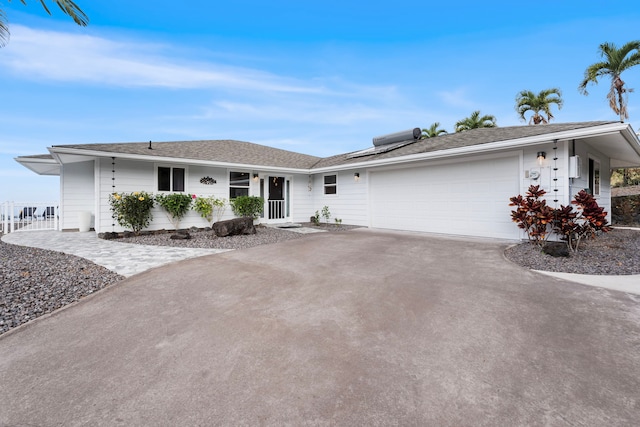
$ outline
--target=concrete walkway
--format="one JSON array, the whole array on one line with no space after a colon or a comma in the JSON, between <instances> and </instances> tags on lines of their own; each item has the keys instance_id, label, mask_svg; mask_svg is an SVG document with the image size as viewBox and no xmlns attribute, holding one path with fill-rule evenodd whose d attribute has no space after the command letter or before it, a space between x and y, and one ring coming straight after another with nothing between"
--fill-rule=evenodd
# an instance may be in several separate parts
<instances>
[{"instance_id":1,"label":"concrete walkway","mask_svg":"<svg viewBox=\"0 0 640 427\"><path fill-rule=\"evenodd\" d=\"M94 232L25 231L11 233L2 236L2 241L12 244L33 247L61 252L78 256L89 260L110 270L127 277L170 263L196 257L226 252L226 249L201 249L168 247L132 244L99 239Z\"/></svg>"},{"instance_id":2,"label":"concrete walkway","mask_svg":"<svg viewBox=\"0 0 640 427\"><path fill-rule=\"evenodd\" d=\"M299 239L180 262L135 275L62 310L0 336L0 426L228 426L636 426L640 417L640 296L562 281L504 261L505 243L469 241L365 230L343 233L318 233Z\"/></svg>"}]
</instances>

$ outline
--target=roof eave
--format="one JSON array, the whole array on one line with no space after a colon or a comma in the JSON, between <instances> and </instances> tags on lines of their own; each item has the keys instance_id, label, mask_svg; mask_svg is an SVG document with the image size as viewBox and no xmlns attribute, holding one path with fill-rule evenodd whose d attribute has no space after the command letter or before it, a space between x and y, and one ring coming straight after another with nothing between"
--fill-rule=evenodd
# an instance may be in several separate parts
<instances>
[{"instance_id":1,"label":"roof eave","mask_svg":"<svg viewBox=\"0 0 640 427\"><path fill-rule=\"evenodd\" d=\"M510 148L520 148L563 140L576 139L584 137L589 137L607 135L618 133L627 132L635 136L627 123L610 123L604 125L558 132L521 138L486 143L416 154L345 164L311 169L311 173L321 173L332 171L392 165L423 160L434 160L457 156L498 151Z\"/></svg>"},{"instance_id":2,"label":"roof eave","mask_svg":"<svg viewBox=\"0 0 640 427\"><path fill-rule=\"evenodd\" d=\"M285 173L294 173L309 174L309 168L297 168L241 163L224 162L207 160L158 156L153 157L136 154L120 153L81 149L61 147L48 147L49 151L62 163L64 163L62 156L66 155L92 157L95 158L112 158L143 161L148 162L197 165L213 167L260 170L266 170Z\"/></svg>"},{"instance_id":3,"label":"roof eave","mask_svg":"<svg viewBox=\"0 0 640 427\"><path fill-rule=\"evenodd\" d=\"M48 159L28 157L17 157L13 159L19 163L23 166L30 170L39 175L54 176L60 176L60 165L54 158Z\"/></svg>"}]
</instances>

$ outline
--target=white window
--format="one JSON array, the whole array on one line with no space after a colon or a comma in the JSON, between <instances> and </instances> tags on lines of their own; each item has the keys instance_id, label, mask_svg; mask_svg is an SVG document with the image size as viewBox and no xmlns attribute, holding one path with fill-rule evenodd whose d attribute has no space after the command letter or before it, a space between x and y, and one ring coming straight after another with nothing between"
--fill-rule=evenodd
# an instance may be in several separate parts
<instances>
[{"instance_id":1,"label":"white window","mask_svg":"<svg viewBox=\"0 0 640 427\"><path fill-rule=\"evenodd\" d=\"M237 172L231 171L229 177L229 198L233 199L240 196L249 196L250 178L248 172Z\"/></svg>"},{"instance_id":2,"label":"white window","mask_svg":"<svg viewBox=\"0 0 640 427\"><path fill-rule=\"evenodd\" d=\"M168 167L160 166L157 169L157 191L162 191L185 192L186 171L185 168Z\"/></svg>"},{"instance_id":3,"label":"white window","mask_svg":"<svg viewBox=\"0 0 640 427\"><path fill-rule=\"evenodd\" d=\"M589 189L592 195L596 196L600 195L600 163L598 159L589 158Z\"/></svg>"},{"instance_id":4,"label":"white window","mask_svg":"<svg viewBox=\"0 0 640 427\"><path fill-rule=\"evenodd\" d=\"M337 193L337 175L325 175L324 178L324 194L327 195L336 195Z\"/></svg>"}]
</instances>

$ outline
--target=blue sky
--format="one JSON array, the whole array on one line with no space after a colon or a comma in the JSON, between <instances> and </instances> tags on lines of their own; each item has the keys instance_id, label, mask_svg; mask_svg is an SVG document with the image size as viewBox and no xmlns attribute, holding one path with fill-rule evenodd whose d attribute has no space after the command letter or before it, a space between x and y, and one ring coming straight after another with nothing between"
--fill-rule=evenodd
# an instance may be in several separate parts
<instances>
[{"instance_id":1,"label":"blue sky","mask_svg":"<svg viewBox=\"0 0 640 427\"><path fill-rule=\"evenodd\" d=\"M438 122L451 133L454 123L476 110L496 116L499 126L521 125L513 106L518 91L560 87L565 103L563 110L554 110L555 122L617 120L606 100L609 81L590 88L588 97L576 91L586 66L598 61L597 46L606 41L620 45L639 38L640 7L633 1L618 1L614 8L596 1L520 2L441 2L437 6L424 1L364 2L241 1L137 2L118 0L76 0L91 20L87 28L78 27L51 3L52 16L48 17L36 0L25 6L18 2L2 3L9 21L12 39L0 52L0 179L0 201L57 200L58 178L37 176L14 161L15 156L46 153L46 147L58 144L216 139L237 139L320 156L326 156L369 147L374 136ZM623 73L623 79L639 92L629 95L630 124L637 130L640 126L640 67Z\"/></svg>"}]
</instances>

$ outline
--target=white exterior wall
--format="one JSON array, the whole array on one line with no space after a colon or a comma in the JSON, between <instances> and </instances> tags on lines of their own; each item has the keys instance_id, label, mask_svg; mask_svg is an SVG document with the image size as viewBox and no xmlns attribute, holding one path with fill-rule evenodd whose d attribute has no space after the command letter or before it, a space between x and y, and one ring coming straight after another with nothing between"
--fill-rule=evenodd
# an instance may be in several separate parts
<instances>
[{"instance_id":1,"label":"white exterior wall","mask_svg":"<svg viewBox=\"0 0 640 427\"><path fill-rule=\"evenodd\" d=\"M292 222L308 222L310 218L315 212L314 205L314 197L315 193L313 187L313 178L311 175L307 175L297 174L299 175L294 175L291 184L291 196L292 218Z\"/></svg>"},{"instance_id":2,"label":"white exterior wall","mask_svg":"<svg viewBox=\"0 0 640 427\"><path fill-rule=\"evenodd\" d=\"M124 231L112 217L109 201L109 197L113 192L122 193L130 193L136 191L145 191L153 194L154 186L154 179L153 163L138 162L120 159L116 158L114 166L111 159L103 158L99 160L99 169L96 174L99 178L99 204L100 208L98 217L99 221L96 232ZM154 218L157 216L154 211ZM114 228L111 224L115 224Z\"/></svg>"},{"instance_id":3,"label":"white exterior wall","mask_svg":"<svg viewBox=\"0 0 640 427\"><path fill-rule=\"evenodd\" d=\"M603 207L607 213L607 220L611 223L611 188L610 181L611 175L609 158L604 155L600 152L587 144L577 140L575 144L575 154L581 157L581 165L580 178L575 178L570 180L570 190L571 198L580 191L589 188L589 159L591 158L600 162L600 195L593 195L599 206Z\"/></svg>"},{"instance_id":4,"label":"white exterior wall","mask_svg":"<svg viewBox=\"0 0 640 427\"><path fill-rule=\"evenodd\" d=\"M568 171L568 154L566 142L558 142L556 151L553 149L554 145L553 143L533 147L529 147L523 150L522 163L521 187L520 194L524 196L530 185L538 185L548 193L543 197L547 200L547 205L553 208L558 208L562 205L567 205L570 201L568 197L567 173ZM546 158L540 163L537 158L537 152L546 152ZM539 173L539 179L533 179L533 172Z\"/></svg>"},{"instance_id":5,"label":"white exterior wall","mask_svg":"<svg viewBox=\"0 0 640 427\"><path fill-rule=\"evenodd\" d=\"M115 159L115 169L112 168L112 159L104 158L99 161L99 165L96 175L99 179L99 225L98 232L123 231L125 230L113 220L109 202L109 197L114 191L118 193L130 193L136 191L143 191L157 195L157 166L185 168L185 193L206 197L212 196L226 199L227 205L222 220L230 219L235 216L229 204L229 172L248 172L252 178L256 172L262 180L269 176L283 176L291 182L290 204L292 215L295 221L309 221L309 211L313 193L308 191L308 176L304 174L289 174L278 172L261 171L238 168L225 168L165 163L144 162ZM153 220L147 230L174 229L164 210L156 205L152 211ZM180 228L199 227L208 226L208 222L195 211L191 209L180 222ZM260 180L250 179L249 196L260 196ZM199 182L204 177L213 178L217 183L210 185ZM115 182L115 188L111 186Z\"/></svg>"},{"instance_id":6,"label":"white exterior wall","mask_svg":"<svg viewBox=\"0 0 640 427\"><path fill-rule=\"evenodd\" d=\"M89 211L92 215L91 227L94 227L95 206L94 187L94 161L91 160L83 162L64 164L61 168L60 182L61 184L61 223L60 228L63 230L77 230L79 227L79 213L83 211Z\"/></svg>"},{"instance_id":7,"label":"white exterior wall","mask_svg":"<svg viewBox=\"0 0 640 427\"><path fill-rule=\"evenodd\" d=\"M143 191L153 194L158 194L157 187L157 166L164 166L185 168L185 192L199 196L214 196L218 198L225 198L228 202L228 175L228 170L224 168L213 168L209 167L179 164L146 162L115 159L115 169L112 168L111 159L102 158L100 162L100 169L98 173L100 177L100 226L98 232L116 231L117 232L125 230L113 220L109 202L109 195L114 192L121 193L130 193L136 191ZM148 230L174 229L164 210L156 205L152 211L153 218ZM196 212L191 209L180 222L180 228L188 228L194 226L199 228L207 226L208 222ZM207 185L200 182L202 177L209 177L215 179L216 183L212 185ZM232 209L228 206L222 219L228 219L233 217ZM115 188L111 186L115 182ZM111 171L115 170L115 174ZM111 179L115 176L115 180Z\"/></svg>"},{"instance_id":8,"label":"white exterior wall","mask_svg":"<svg viewBox=\"0 0 640 427\"><path fill-rule=\"evenodd\" d=\"M579 191L589 188L589 157L600 162L600 194L594 196L599 206L604 207L607 214L607 220L611 222L611 204L610 165L609 158L597 150L580 140L574 141L559 141L555 153L558 160L554 161L554 152L552 143L525 149L523 153L523 173L521 185L521 195L525 194L530 185L539 185L548 193L544 196L549 207L558 208L562 205L566 206L570 204L574 197ZM580 178L569 178L569 160L574 154L580 157L581 161ZM526 177L527 172L531 173L531 171L540 171L540 178L536 180ZM537 160L538 151L545 151L546 158L540 166ZM554 202L557 198L558 202Z\"/></svg>"},{"instance_id":9,"label":"white exterior wall","mask_svg":"<svg viewBox=\"0 0 640 427\"><path fill-rule=\"evenodd\" d=\"M313 199L313 205L308 213L307 218L314 215L316 211L321 212L324 206L328 206L331 214L330 222L334 222L336 218L341 219L343 224L365 226L369 226L368 203L368 176L365 169L354 169L350 170L312 175ZM324 195L324 175L337 175L337 194ZM356 172L360 174L359 180L355 180L354 175Z\"/></svg>"}]
</instances>

